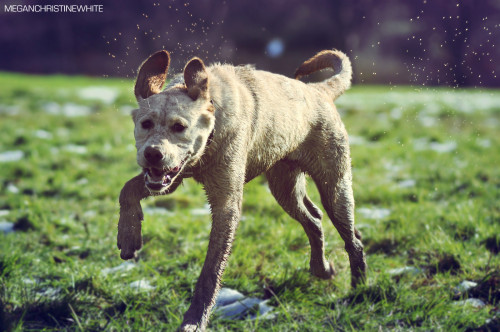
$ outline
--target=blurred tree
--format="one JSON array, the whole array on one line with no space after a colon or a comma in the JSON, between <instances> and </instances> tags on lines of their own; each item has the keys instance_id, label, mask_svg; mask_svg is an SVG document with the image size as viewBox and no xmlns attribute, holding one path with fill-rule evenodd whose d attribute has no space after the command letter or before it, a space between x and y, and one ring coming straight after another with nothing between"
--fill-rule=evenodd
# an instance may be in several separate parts
<instances>
[{"instance_id":1,"label":"blurred tree","mask_svg":"<svg viewBox=\"0 0 500 332\"><path fill-rule=\"evenodd\" d=\"M362 83L500 86L496 75L499 71L500 48L495 46L499 43L500 0L424 0L412 1L390 0L310 0L256 0L252 1L206 0L193 1L163 0L141 0L130 2L118 2L111 0L100 0L104 13L9 13L0 8L0 69L33 73L55 73L125 76L132 77L141 61L152 52L162 48L172 51L173 71L181 70L187 58L197 55L208 61L228 61L236 64L253 63L260 68L290 75L301 62L321 49L338 48L345 51L351 56L355 69L355 81ZM267 56L266 45L272 40L279 40L284 48L282 55ZM95 4L94 0L81 0L78 4ZM39 2L32 0L19 1L19 3L34 4Z\"/></svg>"}]
</instances>

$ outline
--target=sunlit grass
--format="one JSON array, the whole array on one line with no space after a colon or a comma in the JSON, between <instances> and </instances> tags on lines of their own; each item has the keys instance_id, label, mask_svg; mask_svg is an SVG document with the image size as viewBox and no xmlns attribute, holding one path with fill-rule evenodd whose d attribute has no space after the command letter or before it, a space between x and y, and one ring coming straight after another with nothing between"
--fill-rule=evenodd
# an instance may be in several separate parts
<instances>
[{"instance_id":1,"label":"sunlit grass","mask_svg":"<svg viewBox=\"0 0 500 332\"><path fill-rule=\"evenodd\" d=\"M338 274L333 281L321 281L308 274L309 244L300 224L286 215L273 199L262 177L246 186L242 219L223 284L251 296L269 299L277 316L271 320L231 321L215 317L210 324L211 330L314 331L337 330L453 330L480 327L498 328L499 271L500 211L499 207L500 151L500 92L493 90L416 89L409 87L353 87L337 104L350 134L357 221L368 253L368 285L351 291L348 260L341 239L327 218L323 221L327 242L328 258L333 261ZM202 213L207 200L200 185L189 179L173 195L142 201L146 212L143 233L145 246L130 269L106 270L122 264L116 247L117 197L123 183L138 172L133 143L133 124L128 114L134 106L131 81L61 76L49 77L4 74L0 74L0 153L20 151L20 160L0 163L0 221L14 223L14 232L0 234L0 326L8 330L174 330L181 322L203 263L210 227L210 216ZM457 293L456 288L465 279L479 284L467 293ZM486 306L476 308L459 302L468 297L481 299ZM154 287L147 290L134 289L130 284L140 280ZM315 188L310 184L310 195L314 202L320 202ZM396 268L415 268L412 273L394 274Z\"/></svg>"}]
</instances>

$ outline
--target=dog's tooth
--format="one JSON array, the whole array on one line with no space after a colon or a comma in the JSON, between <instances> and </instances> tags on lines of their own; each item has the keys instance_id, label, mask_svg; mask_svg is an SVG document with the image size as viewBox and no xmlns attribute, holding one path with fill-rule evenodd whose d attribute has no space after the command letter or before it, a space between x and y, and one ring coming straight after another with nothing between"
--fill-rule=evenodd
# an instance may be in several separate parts
<instances>
[{"instance_id":1,"label":"dog's tooth","mask_svg":"<svg viewBox=\"0 0 500 332\"><path fill-rule=\"evenodd\" d=\"M163 179L163 183L165 184L169 184L172 180L171 176L168 174L166 174Z\"/></svg>"}]
</instances>

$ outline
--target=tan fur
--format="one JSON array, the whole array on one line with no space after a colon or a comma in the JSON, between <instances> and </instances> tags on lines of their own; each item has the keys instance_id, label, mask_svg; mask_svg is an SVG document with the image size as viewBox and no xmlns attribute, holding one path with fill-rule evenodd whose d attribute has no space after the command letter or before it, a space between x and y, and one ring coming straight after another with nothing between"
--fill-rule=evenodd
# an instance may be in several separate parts
<instances>
[{"instance_id":1,"label":"tan fur","mask_svg":"<svg viewBox=\"0 0 500 332\"><path fill-rule=\"evenodd\" d=\"M159 79L168 71L168 61L162 51L151 56L141 67L135 89L140 108L133 112L138 163L145 171L126 183L120 195L120 218L118 228L118 244L123 259L132 258L141 247L141 222L143 218L140 200L150 195L158 195L172 193L185 177L191 177L204 185L212 212L212 227L206 259L195 289L191 305L184 317L181 331L204 330L220 286L220 278L225 268L240 217L244 184L262 173L266 174L271 192L286 212L301 223L309 239L311 250L310 270L313 275L325 279L333 278L335 271L324 255L324 237L321 223L322 213L307 196L305 174L311 176L319 190L324 208L343 239L350 261L353 287L365 279L366 262L360 237L354 227L354 201L352 190L348 136L333 101L349 87L352 73L349 59L341 52L335 50L321 52L300 66L296 74L297 78L325 68L333 67L337 74L324 82L308 84L279 75L246 67L238 67L218 64L206 67L200 59L194 58L187 63L183 77L176 76L163 91L159 92Z\"/></svg>"}]
</instances>

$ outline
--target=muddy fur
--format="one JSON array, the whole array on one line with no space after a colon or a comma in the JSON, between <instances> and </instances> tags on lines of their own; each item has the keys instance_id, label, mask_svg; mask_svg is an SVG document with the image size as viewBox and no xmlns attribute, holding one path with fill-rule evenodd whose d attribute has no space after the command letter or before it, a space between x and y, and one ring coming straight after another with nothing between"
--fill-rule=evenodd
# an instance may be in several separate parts
<instances>
[{"instance_id":1,"label":"muddy fur","mask_svg":"<svg viewBox=\"0 0 500 332\"><path fill-rule=\"evenodd\" d=\"M283 209L303 226L311 246L310 272L319 278L330 279L335 273L332 265L325 259L324 238L321 221L322 213L307 196L305 174L310 175L318 188L324 208L344 241L350 262L353 287L365 279L366 261L359 234L354 227L354 200L352 190L350 156L347 132L333 103L350 85L352 72L349 59L341 51L329 50L320 52L297 68L296 79L327 67L334 69L335 75L323 82L306 84L298 80L244 66L216 64L208 67L198 58L191 59L187 64L182 75L175 77L162 92L170 60L168 52L162 50L149 57L140 68L134 91L140 107L133 112L138 163L144 171L126 183L120 194L120 213L117 242L123 259L131 259L142 246L141 231L142 212L139 200L152 195L161 195L173 192L185 177L192 177L204 186L212 212L212 226L206 259L196 286L190 307L186 313L180 331L204 330L220 287L220 279L224 271L241 214L244 184L264 172L272 193Z\"/></svg>"}]
</instances>

